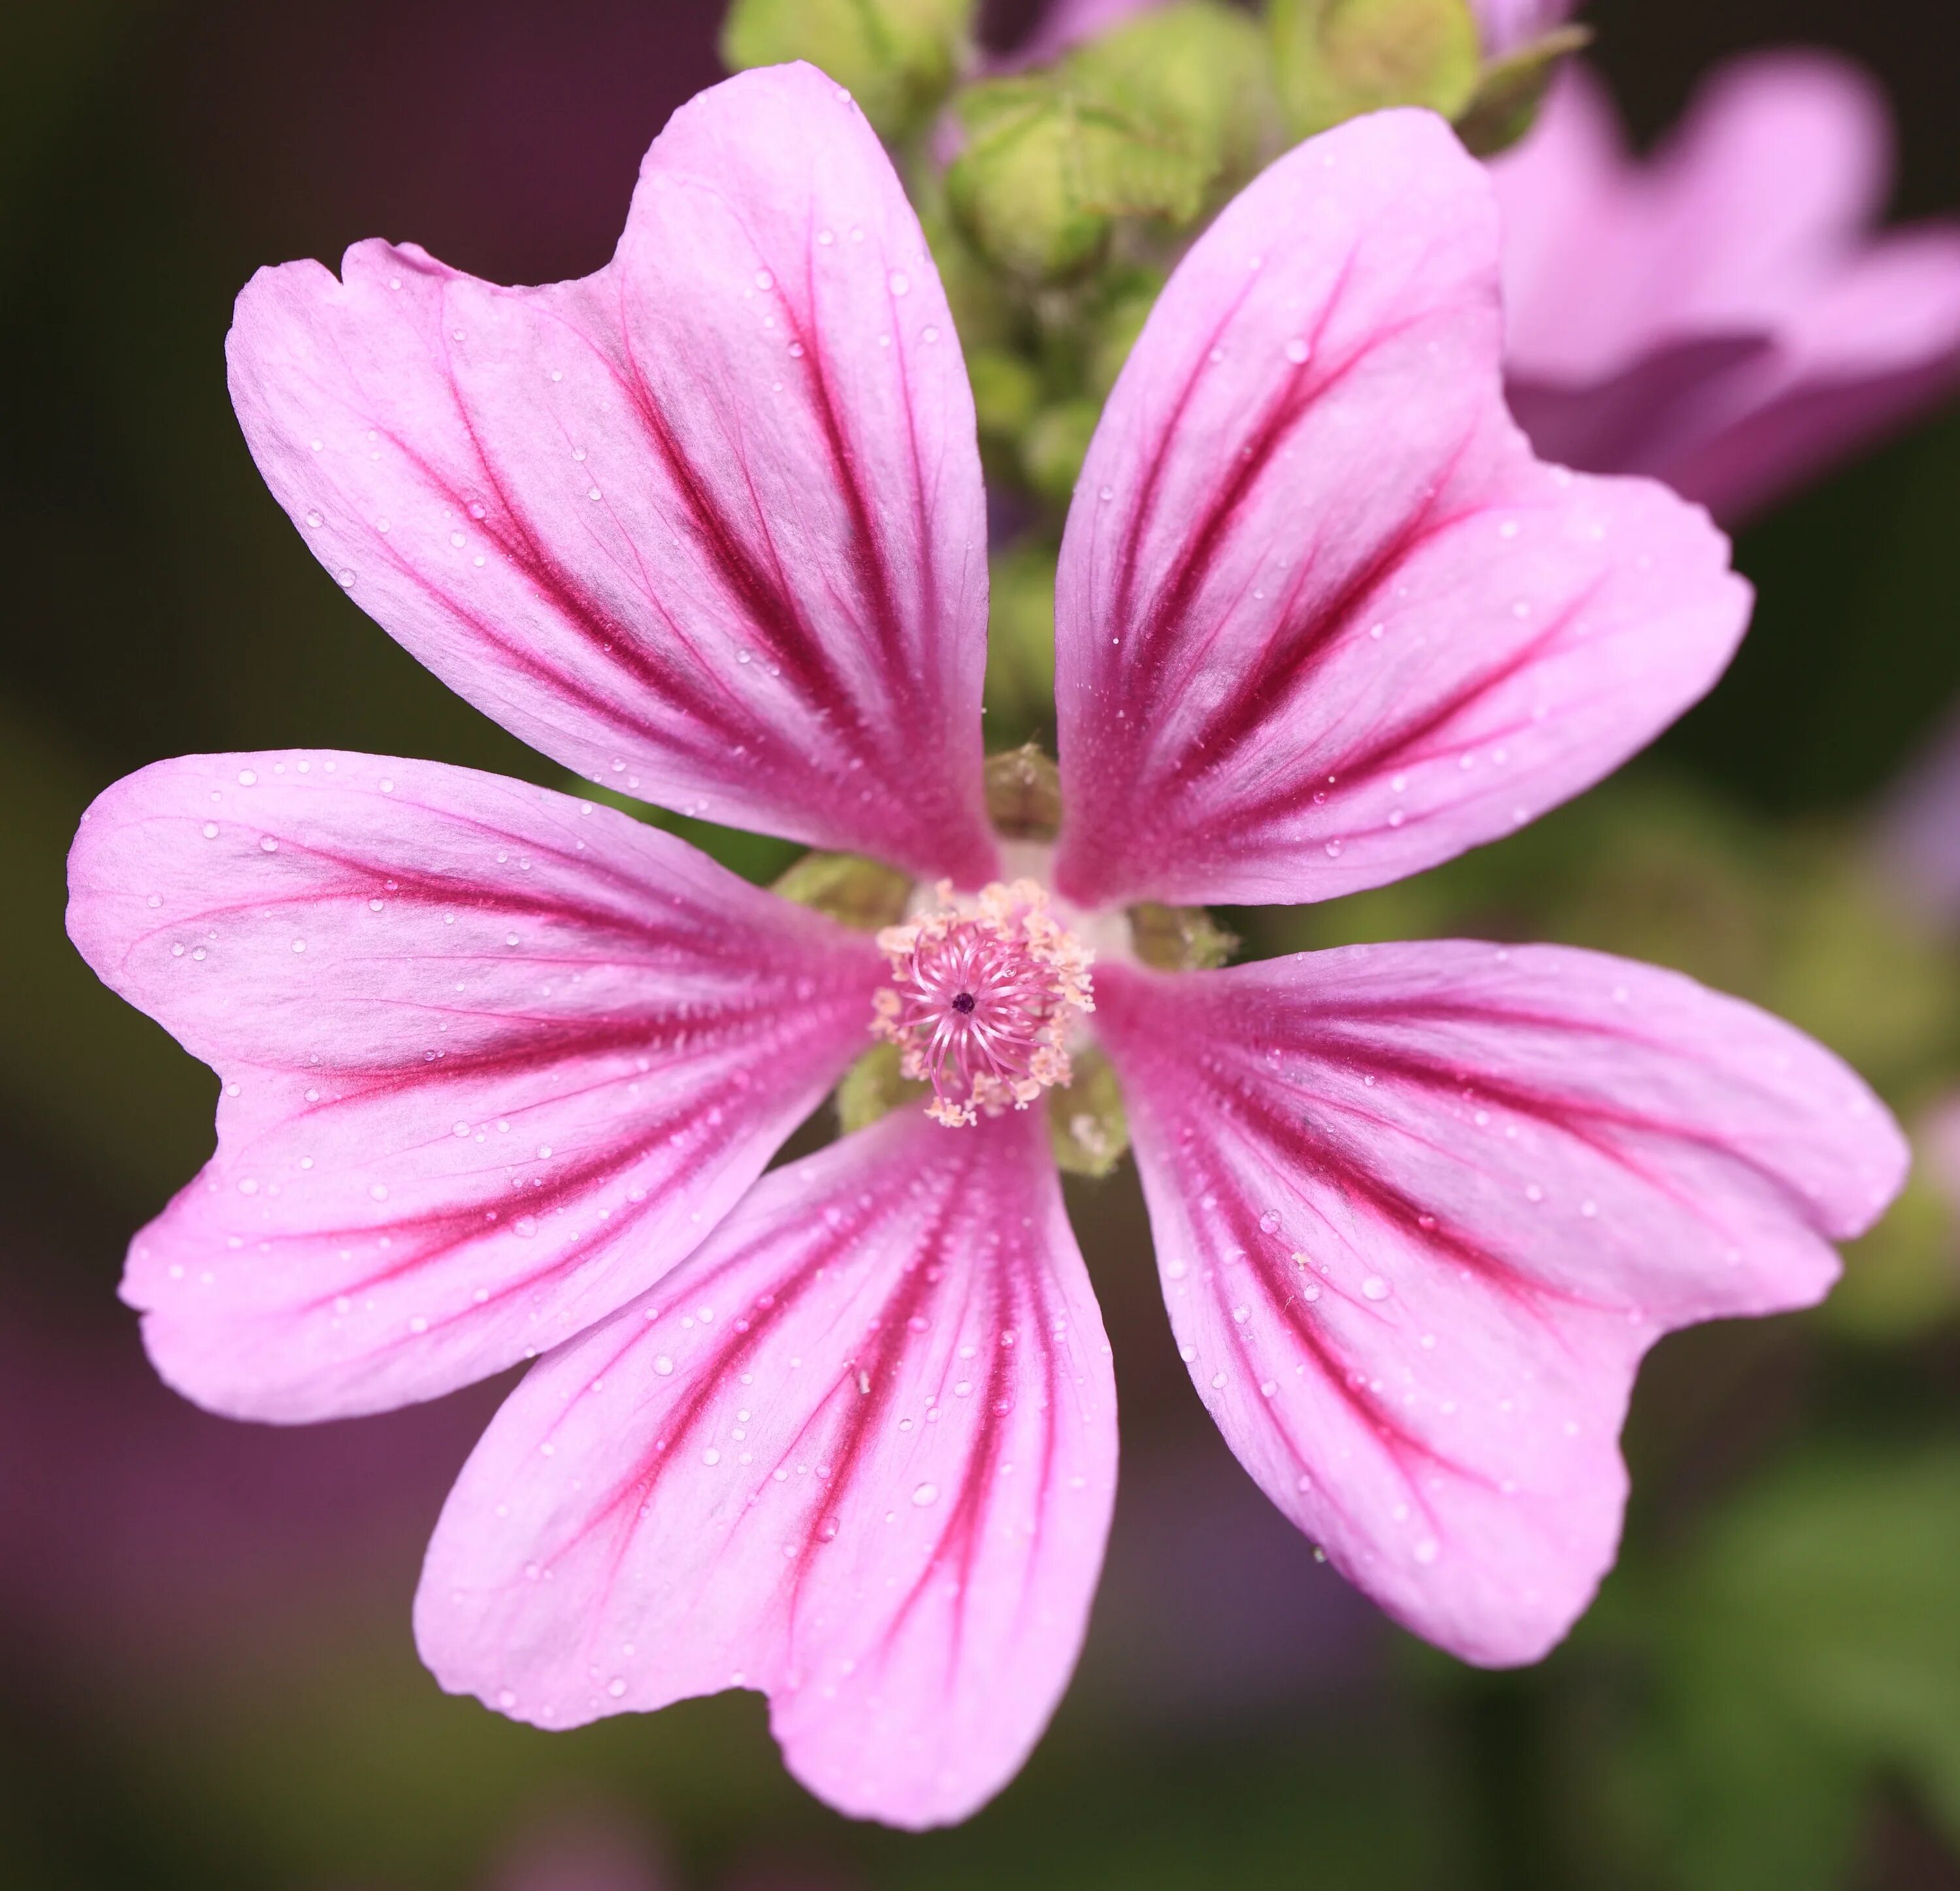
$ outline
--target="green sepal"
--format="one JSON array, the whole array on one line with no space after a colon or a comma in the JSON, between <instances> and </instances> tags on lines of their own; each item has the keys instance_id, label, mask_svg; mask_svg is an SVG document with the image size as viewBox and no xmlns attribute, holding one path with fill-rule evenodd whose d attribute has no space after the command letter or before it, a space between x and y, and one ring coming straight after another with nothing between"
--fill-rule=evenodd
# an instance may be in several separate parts
<instances>
[{"instance_id":1,"label":"green sepal","mask_svg":"<svg viewBox=\"0 0 1960 1891\"><path fill-rule=\"evenodd\" d=\"M724 62L733 71L807 59L849 90L872 126L886 139L901 139L920 130L955 84L968 57L973 0L733 0L719 42Z\"/></svg>"},{"instance_id":2,"label":"green sepal","mask_svg":"<svg viewBox=\"0 0 1960 1891\"><path fill-rule=\"evenodd\" d=\"M902 919L913 883L908 876L878 861L851 853L812 852L803 857L774 882L772 890L785 899L823 913L854 930L873 933Z\"/></svg>"},{"instance_id":3,"label":"green sepal","mask_svg":"<svg viewBox=\"0 0 1960 1891\"><path fill-rule=\"evenodd\" d=\"M1269 19L1280 94L1293 134L1303 138L1363 113L1393 106L1422 105L1453 119L1468 105L1479 84L1481 58L1478 24L1468 0L1273 0Z\"/></svg>"},{"instance_id":4,"label":"green sepal","mask_svg":"<svg viewBox=\"0 0 1960 1891\"><path fill-rule=\"evenodd\" d=\"M1112 1174L1128 1149L1130 1138L1122 1095L1112 1067L1102 1054L1090 1047L1073 1057L1074 1075L1070 1084L1049 1090L1046 1101L1052 1148L1058 1168L1064 1173L1100 1179Z\"/></svg>"},{"instance_id":5,"label":"green sepal","mask_svg":"<svg viewBox=\"0 0 1960 1891\"><path fill-rule=\"evenodd\" d=\"M895 1110L908 1104L920 1107L931 1094L930 1085L908 1079L902 1075L900 1050L896 1044L881 1042L874 1045L851 1066L834 1095L842 1133L848 1135L874 1124Z\"/></svg>"},{"instance_id":6,"label":"green sepal","mask_svg":"<svg viewBox=\"0 0 1960 1891\"><path fill-rule=\"evenodd\" d=\"M1576 25L1560 28L1486 68L1472 98L1456 119L1456 129L1467 148L1475 155L1488 157L1507 149L1527 134L1534 123L1548 88L1561 61L1589 43L1592 36L1589 28Z\"/></svg>"},{"instance_id":7,"label":"green sepal","mask_svg":"<svg viewBox=\"0 0 1960 1891\"><path fill-rule=\"evenodd\" d=\"M1056 763L1031 742L1011 751L989 756L984 767L985 791L988 815L996 831L1004 837L1052 841L1059 831L1061 806L1059 774Z\"/></svg>"},{"instance_id":8,"label":"green sepal","mask_svg":"<svg viewBox=\"0 0 1960 1891\"><path fill-rule=\"evenodd\" d=\"M1216 969L1226 965L1242 942L1235 936L1218 926L1205 909L1143 903L1128 909L1132 944L1140 961L1154 969L1176 971Z\"/></svg>"}]
</instances>

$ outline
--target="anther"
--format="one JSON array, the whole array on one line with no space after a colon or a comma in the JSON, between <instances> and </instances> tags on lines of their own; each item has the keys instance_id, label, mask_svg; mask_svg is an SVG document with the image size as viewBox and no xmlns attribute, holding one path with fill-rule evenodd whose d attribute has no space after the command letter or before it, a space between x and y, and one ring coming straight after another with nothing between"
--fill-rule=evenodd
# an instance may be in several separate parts
<instances>
[{"instance_id":1,"label":"anther","mask_svg":"<svg viewBox=\"0 0 1960 1891\"><path fill-rule=\"evenodd\" d=\"M931 1083L935 1093L928 1113L951 1127L973 1123L979 1114L1027 1107L1050 1085L1068 1084L1072 1075L1067 1041L1075 1015L1093 1009L1089 974L1093 955L1046 911L1046 895L1036 882L1024 880L985 887L969 911L956 906L950 882L939 884L937 910L878 934L878 944L889 960L894 984L876 994L873 1034L899 1045L905 1076Z\"/></svg>"}]
</instances>

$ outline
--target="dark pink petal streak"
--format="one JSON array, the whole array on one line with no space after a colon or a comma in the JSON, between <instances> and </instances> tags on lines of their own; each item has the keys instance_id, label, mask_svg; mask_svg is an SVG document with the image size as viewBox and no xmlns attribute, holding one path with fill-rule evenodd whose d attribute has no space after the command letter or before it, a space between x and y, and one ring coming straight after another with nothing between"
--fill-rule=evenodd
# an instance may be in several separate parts
<instances>
[{"instance_id":1,"label":"dark pink petal streak","mask_svg":"<svg viewBox=\"0 0 1960 1891\"><path fill-rule=\"evenodd\" d=\"M642 1290L701 1240L864 1044L881 965L869 940L746 884L681 841L593 803L457 768L322 751L186 758L156 764L109 789L85 816L71 858L70 934L101 977L219 1071L218 1150L208 1165L133 1243L124 1286L163 1376L196 1402L234 1416L295 1422L382 1409L426 1398L552 1346Z\"/></svg>"},{"instance_id":2,"label":"dark pink petal streak","mask_svg":"<svg viewBox=\"0 0 1960 1891\"><path fill-rule=\"evenodd\" d=\"M261 272L240 296L228 346L233 399L259 469L316 555L359 603L445 681L530 744L593 780L681 810L977 882L991 872L993 847L979 810L979 710L986 609L985 529L973 412L959 348L924 239L882 148L848 95L809 66L744 73L680 110L648 154L616 256L593 277L539 289L504 289L455 272L415 247L363 242L347 253L342 278L310 262Z\"/></svg>"},{"instance_id":3,"label":"dark pink petal streak","mask_svg":"<svg viewBox=\"0 0 1960 1891\"><path fill-rule=\"evenodd\" d=\"M1067 813L1056 869L1061 891L1084 904L1138 898L1269 904L1316 899L1387 882L1507 832L1608 772L1709 688L1742 632L1750 597L1706 516L1647 482L1588 479L1537 463L1505 409L1500 387L1497 218L1489 181L1437 118L1405 110L1354 121L1297 148L1247 188L1192 249L1159 300L1104 412L1070 513L1058 586L1058 701Z\"/></svg>"},{"instance_id":4,"label":"dark pink petal streak","mask_svg":"<svg viewBox=\"0 0 1960 1891\"><path fill-rule=\"evenodd\" d=\"M415 1613L422 1654L445 1686L553 1728L738 1686L764 1690L788 1765L815 1792L845 1811L916 1827L959 1819L994 1794L1020 1765L1055 1706L1079 1648L1109 1523L1115 1468L1115 1396L1106 1340L1062 1206L1039 1111L949 1131L913 1109L763 1180L704 1248L651 1295L533 1370L492 1424L450 1497L431 1546Z\"/></svg>"},{"instance_id":5,"label":"dark pink petal streak","mask_svg":"<svg viewBox=\"0 0 1960 1891\"><path fill-rule=\"evenodd\" d=\"M1273 1500L1397 1619L1467 1659L1496 1665L1536 1659L1570 1627L1614 1556L1626 1485L1616 1442L1637 1362L1660 1333L1691 1322L1809 1305L1837 1276L1831 1241L1861 1232L1897 1191L1908 1157L1897 1127L1858 1078L1820 1047L1767 1015L1672 974L1583 951L1453 942L1353 948L1179 978L1110 966L1098 972L1096 1025L1122 1076L1173 1329L1198 1390L1238 1455Z\"/></svg>"}]
</instances>

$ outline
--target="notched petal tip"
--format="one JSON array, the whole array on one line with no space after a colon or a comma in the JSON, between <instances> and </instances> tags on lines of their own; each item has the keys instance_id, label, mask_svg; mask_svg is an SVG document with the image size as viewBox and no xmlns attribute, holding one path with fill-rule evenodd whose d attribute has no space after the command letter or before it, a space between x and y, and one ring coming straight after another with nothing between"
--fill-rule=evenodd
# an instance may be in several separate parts
<instances>
[{"instance_id":1,"label":"notched petal tip","mask_svg":"<svg viewBox=\"0 0 1960 1891\"><path fill-rule=\"evenodd\" d=\"M161 762L111 787L89 810L72 854L71 935L100 977L220 1073L216 1155L132 1245L123 1289L164 1376L202 1405L235 1416L298 1422L428 1398L555 1344L632 1296L699 1241L858 1052L880 965L868 939L743 882L679 841L596 804L461 769L320 750Z\"/></svg>"},{"instance_id":2,"label":"notched petal tip","mask_svg":"<svg viewBox=\"0 0 1960 1891\"><path fill-rule=\"evenodd\" d=\"M1777 1019L1671 973L1573 949L1443 942L1351 949L1179 977L1112 967L1099 990L1099 1033L1123 1081L1173 1331L1202 1400L1260 1486L1349 1578L1406 1626L1472 1662L1503 1667L1538 1659L1586 1607L1615 1552L1626 1489L1617 1439L1639 1359L1662 1333L1691 1323L1813 1305L1839 1272L1830 1242L1862 1232L1897 1193L1908 1157L1898 1128L1866 1085L1830 1054Z\"/></svg>"},{"instance_id":3,"label":"notched petal tip","mask_svg":"<svg viewBox=\"0 0 1960 1891\"><path fill-rule=\"evenodd\" d=\"M915 1829L963 1819L1001 1789L1038 1737L1073 1667L1102 1555L1115 1480L1115 1409L1108 1348L1036 1119L1011 1115L953 1137L908 1112L766 1178L706 1245L650 1296L533 1369L492 1424L444 1509L416 1602L418 1645L444 1686L541 1726L562 1727L736 1686L765 1692L788 1765L813 1791L842 1811Z\"/></svg>"},{"instance_id":4,"label":"notched petal tip","mask_svg":"<svg viewBox=\"0 0 1960 1891\"><path fill-rule=\"evenodd\" d=\"M985 520L972 409L957 339L924 237L876 135L813 68L744 73L678 112L648 154L617 254L605 270L576 283L506 290L384 243L355 245L339 280L313 262L259 272L240 297L228 351L235 408L261 472L334 580L437 674L515 733L588 779L670 807L978 883L994 866L978 787L985 607Z\"/></svg>"}]
</instances>

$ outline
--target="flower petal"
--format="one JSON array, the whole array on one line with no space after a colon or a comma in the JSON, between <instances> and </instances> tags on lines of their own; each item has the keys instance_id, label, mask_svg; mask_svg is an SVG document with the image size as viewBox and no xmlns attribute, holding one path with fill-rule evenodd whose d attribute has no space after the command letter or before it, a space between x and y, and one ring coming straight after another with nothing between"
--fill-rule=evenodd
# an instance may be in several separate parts
<instances>
[{"instance_id":1,"label":"flower petal","mask_svg":"<svg viewBox=\"0 0 1960 1891\"><path fill-rule=\"evenodd\" d=\"M1122 373L1092 444L1064 539L1058 596L1058 698L1066 812L1057 870L1061 890L1085 905L1139 898L1258 903L1318 899L1387 882L1506 832L1605 774L1710 687L1742 634L1750 597L1706 517L1647 483L1580 478L1535 462L1504 409L1500 389L1496 222L1488 180L1437 119L1394 111L1344 125L1283 157L1227 208L1172 278Z\"/></svg>"},{"instance_id":2,"label":"flower petal","mask_svg":"<svg viewBox=\"0 0 1960 1891\"><path fill-rule=\"evenodd\" d=\"M1491 167L1503 219L1508 373L1513 408L1539 450L1593 471L1648 473L1732 521L1750 513L1936 400L1960 380L1960 228L1948 222L1876 234L1892 167L1891 130L1883 94L1862 69L1831 55L1782 50L1738 59L1718 70L1698 92L1684 122L1650 162L1634 162L1605 87L1577 65L1561 76L1532 136Z\"/></svg>"},{"instance_id":3,"label":"flower petal","mask_svg":"<svg viewBox=\"0 0 1960 1891\"><path fill-rule=\"evenodd\" d=\"M1674 974L1580 950L1448 942L1354 948L1177 977L1114 966L1098 968L1096 1024L1122 1078L1175 1333L1201 1396L1237 1454L1274 1501L1394 1617L1469 1661L1503 1665L1542 1656L1583 1610L1615 1553L1626 1483L1615 1443L1638 1359L1660 1333L1691 1322L1812 1304L1837 1276L1830 1241L1861 1232L1898 1190L1908 1158L1898 1128L1862 1082L1826 1050L1768 1015Z\"/></svg>"},{"instance_id":4,"label":"flower petal","mask_svg":"<svg viewBox=\"0 0 1960 1891\"><path fill-rule=\"evenodd\" d=\"M260 470L316 553L360 604L447 682L526 741L590 778L686 811L977 882L992 870L993 849L981 809L979 708L986 610L985 529L973 412L957 340L924 237L880 144L846 94L810 67L745 72L683 107L649 151L616 257L594 277L541 289L507 290L459 275L413 248L365 242L348 252L341 280L312 262L261 272L240 297L228 348L234 401Z\"/></svg>"},{"instance_id":5,"label":"flower petal","mask_svg":"<svg viewBox=\"0 0 1960 1891\"><path fill-rule=\"evenodd\" d=\"M107 790L86 815L71 859L70 935L103 979L221 1073L217 1155L132 1246L124 1288L163 1375L199 1403L234 1416L297 1421L383 1409L430 1397L555 1345L644 1289L711 1230L863 1045L882 964L867 939L744 883L679 841L609 809L501 778L427 763L297 751L160 762Z\"/></svg>"},{"instance_id":6,"label":"flower petal","mask_svg":"<svg viewBox=\"0 0 1960 1891\"><path fill-rule=\"evenodd\" d=\"M1020 1765L1053 1709L1078 1651L1111 1514L1116 1457L1113 1378L1099 1313L1066 1219L1037 1111L950 1132L910 1110L763 1180L706 1244L651 1297L539 1364L508 1400L466 1467L438 1526L416 1605L418 1643L444 1686L553 1728L738 1686L764 1690L789 1766L813 1791L845 1811L915 1828L959 1819L995 1793Z\"/></svg>"}]
</instances>

